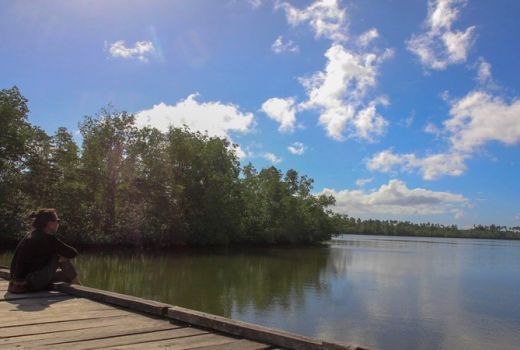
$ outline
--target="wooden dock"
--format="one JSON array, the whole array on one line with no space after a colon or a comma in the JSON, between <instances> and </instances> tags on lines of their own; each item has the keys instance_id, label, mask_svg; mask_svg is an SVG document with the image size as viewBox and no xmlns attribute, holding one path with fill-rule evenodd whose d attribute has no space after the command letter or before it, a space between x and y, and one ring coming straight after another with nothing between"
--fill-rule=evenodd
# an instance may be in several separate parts
<instances>
[{"instance_id":1,"label":"wooden dock","mask_svg":"<svg viewBox=\"0 0 520 350\"><path fill-rule=\"evenodd\" d=\"M7 292L9 270L0 267L0 349L24 349L28 348L57 349L148 349L165 348L175 350L187 349L210 350L258 350L262 349L329 350L367 350L360 347L321 340L295 334L158 302L82 286L72 286L65 283L54 283L53 290L23 294L14 294Z\"/></svg>"}]
</instances>

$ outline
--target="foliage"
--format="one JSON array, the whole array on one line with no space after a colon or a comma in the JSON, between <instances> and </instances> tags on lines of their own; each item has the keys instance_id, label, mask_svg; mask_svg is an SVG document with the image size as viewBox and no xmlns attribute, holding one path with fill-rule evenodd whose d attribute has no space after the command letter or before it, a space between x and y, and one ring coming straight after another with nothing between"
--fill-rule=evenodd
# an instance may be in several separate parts
<instances>
[{"instance_id":1,"label":"foliage","mask_svg":"<svg viewBox=\"0 0 520 350\"><path fill-rule=\"evenodd\" d=\"M190 131L187 127L179 128L171 127L166 133L151 127L136 128L134 115L107 107L94 116L86 116L79 126L82 139L81 148L76 144L72 135L66 128L59 128L52 137L40 128L29 124L27 102L16 88L1 91L0 114L5 127L1 135L0 189L3 199L0 223L3 234L1 243L7 244L23 234L27 224L23 219L28 211L41 207L55 207L63 220L59 231L69 242L81 245L120 245L143 246L208 245L240 243L263 244L283 244L318 243L329 239L336 229L332 213L326 209L335 202L332 197L311 195L313 180L290 169L285 175L273 167L258 171L250 165L241 168L235 149L228 140Z\"/></svg>"},{"instance_id":2,"label":"foliage","mask_svg":"<svg viewBox=\"0 0 520 350\"><path fill-rule=\"evenodd\" d=\"M364 220L358 219L344 215L336 215L336 224L340 232L350 234L384 235L393 236L411 236L434 237L469 238L504 239L520 239L520 227L511 227L492 225L487 226L479 225L475 225L471 228L467 229L461 229L454 225L445 225L430 223L419 223L405 222L394 220L376 220L372 219Z\"/></svg>"}]
</instances>

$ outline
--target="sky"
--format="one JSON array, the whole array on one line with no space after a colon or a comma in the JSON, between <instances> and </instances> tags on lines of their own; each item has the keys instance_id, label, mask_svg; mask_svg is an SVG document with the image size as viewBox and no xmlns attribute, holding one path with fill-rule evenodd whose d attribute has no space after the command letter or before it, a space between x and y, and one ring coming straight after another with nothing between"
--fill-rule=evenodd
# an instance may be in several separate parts
<instances>
[{"instance_id":1,"label":"sky","mask_svg":"<svg viewBox=\"0 0 520 350\"><path fill-rule=\"evenodd\" d=\"M336 197L335 211L357 217L442 223L470 227L474 224L520 226L520 74L518 36L520 29L520 2L513 0L327 0L303 1L289 0L91 1L4 1L0 2L0 90L17 85L30 104L29 121L52 135L61 125L67 127L81 144L78 125L85 115L94 115L107 105L136 114L137 126L151 125L161 129L186 124L193 130L207 131L209 135L223 137L238 145L236 151L243 165L251 162L257 169L273 165L284 171L292 168L315 179L313 193L329 193Z\"/></svg>"}]
</instances>

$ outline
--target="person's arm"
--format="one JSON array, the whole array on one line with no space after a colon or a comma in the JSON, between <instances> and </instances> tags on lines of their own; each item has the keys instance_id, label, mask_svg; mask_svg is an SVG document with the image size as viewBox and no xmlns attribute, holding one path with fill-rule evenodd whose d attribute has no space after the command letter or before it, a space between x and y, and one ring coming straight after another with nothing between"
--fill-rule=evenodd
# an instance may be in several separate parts
<instances>
[{"instance_id":1,"label":"person's arm","mask_svg":"<svg viewBox=\"0 0 520 350\"><path fill-rule=\"evenodd\" d=\"M57 250L58 255L71 259L77 256L78 252L75 248L69 245L68 245L57 238L53 236L52 236L54 241L56 252Z\"/></svg>"}]
</instances>

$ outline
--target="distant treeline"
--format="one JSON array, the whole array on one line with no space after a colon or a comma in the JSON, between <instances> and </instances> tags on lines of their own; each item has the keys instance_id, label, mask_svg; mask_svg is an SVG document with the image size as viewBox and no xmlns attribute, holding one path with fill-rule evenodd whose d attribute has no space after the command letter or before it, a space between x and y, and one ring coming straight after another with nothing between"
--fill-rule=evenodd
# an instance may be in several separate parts
<instances>
[{"instance_id":1,"label":"distant treeline","mask_svg":"<svg viewBox=\"0 0 520 350\"><path fill-rule=\"evenodd\" d=\"M325 242L338 233L498 238L519 239L519 233L499 226L477 227L471 230L460 230L456 227L393 221L361 220L334 213L329 208L335 204L334 196L312 195L313 180L291 169L284 174L274 167L257 170L250 164L241 167L234 146L226 140L184 128L170 127L166 133L151 127L137 128L133 115L104 108L97 116L86 116L78 126L83 140L81 147L76 144L72 134L62 126L52 135L29 123L27 101L16 87L0 91L0 247L11 247L30 229L27 217L31 211L41 207L55 207L62 221L58 232L69 242L79 246L100 245L151 247L165 247L177 245L215 245L239 243L254 244L308 244Z\"/></svg>"},{"instance_id":2,"label":"distant treeline","mask_svg":"<svg viewBox=\"0 0 520 350\"><path fill-rule=\"evenodd\" d=\"M286 244L306 244L327 241L337 230L337 216L326 209L335 203L332 196L316 196L312 194L312 179L289 170L284 174L274 167L257 170L252 165L240 166L235 149L227 140L192 131L187 128L170 128L166 133L152 127L136 128L134 115L105 108L96 116L86 116L78 127L83 140L81 147L76 144L71 133L61 126L53 136L29 123L27 101L16 87L0 91L0 245L11 246L29 229L26 217L30 211L40 207L54 207L63 221L58 232L69 242L79 245L118 245L165 247L175 245L205 245L239 243Z\"/></svg>"},{"instance_id":3,"label":"distant treeline","mask_svg":"<svg viewBox=\"0 0 520 350\"><path fill-rule=\"evenodd\" d=\"M443 237L462 238L510 239L515 240L520 239L520 226L511 227L492 225L486 226L476 225L468 229L461 229L454 225L445 225L430 223L419 223L405 222L393 220L376 220L372 219L364 220L354 218L344 215L337 219L338 231L348 234L355 234L378 235L401 236Z\"/></svg>"}]
</instances>

